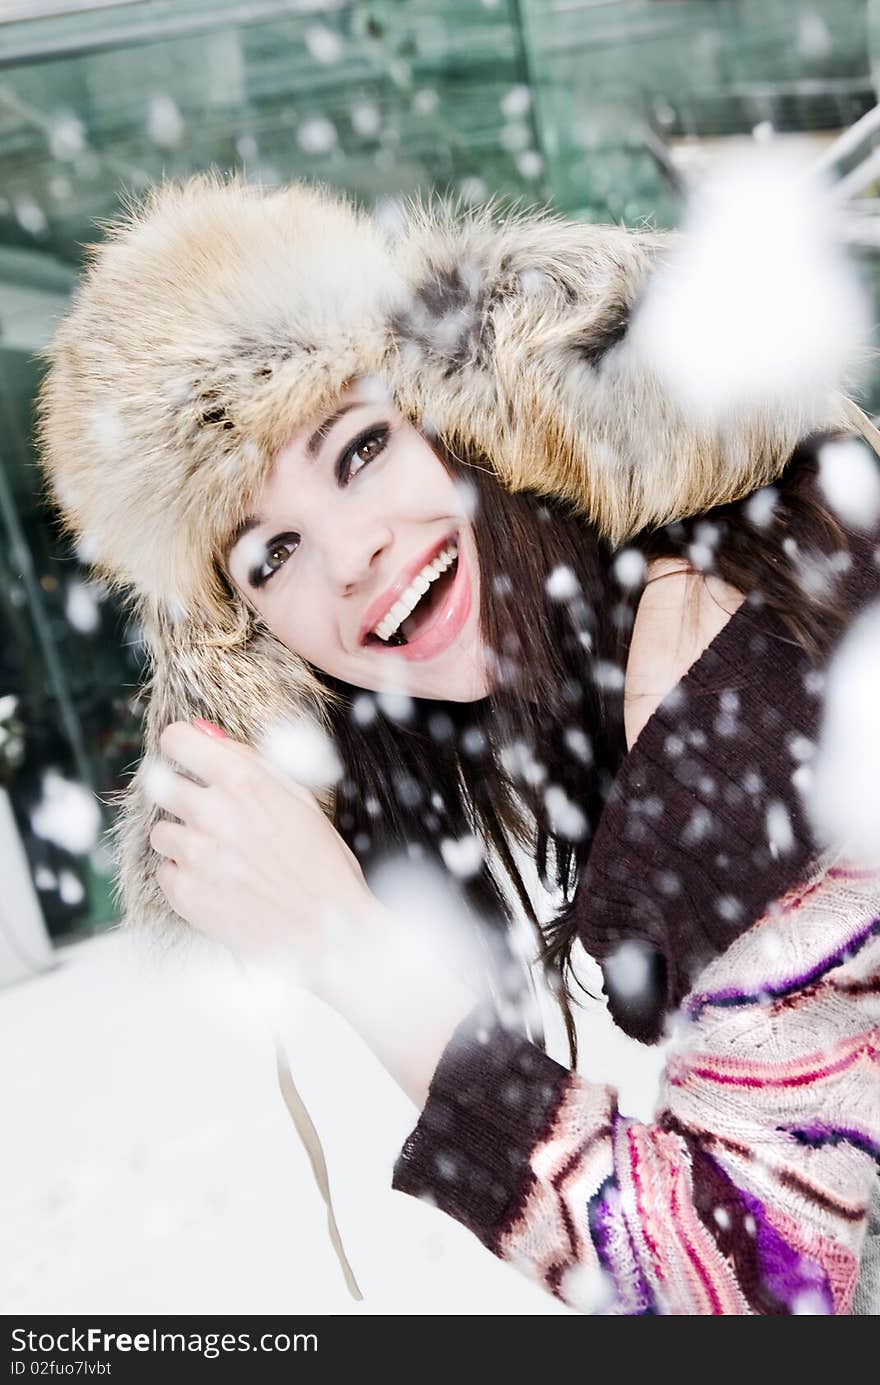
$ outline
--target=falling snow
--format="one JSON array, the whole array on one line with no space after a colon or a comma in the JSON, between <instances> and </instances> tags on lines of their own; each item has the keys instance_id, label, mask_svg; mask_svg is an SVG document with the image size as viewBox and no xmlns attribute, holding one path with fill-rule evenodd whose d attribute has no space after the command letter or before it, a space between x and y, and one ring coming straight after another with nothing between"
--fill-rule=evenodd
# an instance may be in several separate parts
<instances>
[{"instance_id":1,"label":"falling snow","mask_svg":"<svg viewBox=\"0 0 880 1385\"><path fill-rule=\"evenodd\" d=\"M544 794L544 800L552 832L570 840L579 840L587 834L587 822L584 812L566 794L562 787L557 785L549 785Z\"/></svg>"},{"instance_id":2,"label":"falling snow","mask_svg":"<svg viewBox=\"0 0 880 1385\"><path fill-rule=\"evenodd\" d=\"M300 125L297 131L297 142L302 150L308 154L315 155L328 153L336 146L338 138L336 127L327 117L318 114L310 117Z\"/></svg>"},{"instance_id":3,"label":"falling snow","mask_svg":"<svg viewBox=\"0 0 880 1385\"><path fill-rule=\"evenodd\" d=\"M864 292L839 247L841 234L831 198L822 184L789 154L781 155L772 144L749 155L722 159L694 191L678 247L652 282L628 336L633 350L652 368L680 407L702 423L717 424L745 409L784 408L814 413L825 406L828 390L848 381L870 335Z\"/></svg>"},{"instance_id":4,"label":"falling snow","mask_svg":"<svg viewBox=\"0 0 880 1385\"><path fill-rule=\"evenodd\" d=\"M872 530L880 520L880 461L864 442L856 438L843 438L825 443L819 449L819 483L829 505L844 523L856 529Z\"/></svg>"},{"instance_id":5,"label":"falling snow","mask_svg":"<svg viewBox=\"0 0 880 1385\"><path fill-rule=\"evenodd\" d=\"M32 197L23 197L16 200L14 204L14 214L20 226L28 233L35 236L43 235L48 229L48 220L43 210Z\"/></svg>"},{"instance_id":6,"label":"falling snow","mask_svg":"<svg viewBox=\"0 0 880 1385\"><path fill-rule=\"evenodd\" d=\"M569 600L579 594L581 590L578 580L573 570L565 564L555 567L547 579L545 584L548 595L555 601Z\"/></svg>"},{"instance_id":7,"label":"falling snow","mask_svg":"<svg viewBox=\"0 0 880 1385\"><path fill-rule=\"evenodd\" d=\"M757 528L767 528L771 523L775 514L778 501L778 492L774 486L765 486L754 492L749 498L745 506L745 513L747 520Z\"/></svg>"},{"instance_id":8,"label":"falling snow","mask_svg":"<svg viewBox=\"0 0 880 1385\"><path fill-rule=\"evenodd\" d=\"M442 839L440 846L442 857L448 869L458 878L464 879L479 873L483 865L484 855L482 843L476 836L470 834L458 840Z\"/></svg>"},{"instance_id":9,"label":"falling snow","mask_svg":"<svg viewBox=\"0 0 880 1385\"><path fill-rule=\"evenodd\" d=\"M304 787L316 791L330 787L342 777L343 769L332 740L323 729L314 722L303 717L298 722L276 723L257 742L258 748L268 763L283 774Z\"/></svg>"},{"instance_id":10,"label":"falling snow","mask_svg":"<svg viewBox=\"0 0 880 1385\"><path fill-rule=\"evenodd\" d=\"M630 589L638 587L643 580L645 569L645 558L637 549L627 548L620 551L615 557L613 564L613 571L616 579L621 586Z\"/></svg>"},{"instance_id":11,"label":"falling snow","mask_svg":"<svg viewBox=\"0 0 880 1385\"><path fill-rule=\"evenodd\" d=\"M63 869L58 876L58 890L59 896L63 903L72 906L79 904L85 896L85 891L81 880L70 869Z\"/></svg>"},{"instance_id":12,"label":"falling snow","mask_svg":"<svg viewBox=\"0 0 880 1385\"><path fill-rule=\"evenodd\" d=\"M183 118L174 99L168 93L161 93L153 96L149 102L147 126L149 136L154 143L163 148L173 148L181 142L185 128Z\"/></svg>"},{"instance_id":13,"label":"falling snow","mask_svg":"<svg viewBox=\"0 0 880 1385\"><path fill-rule=\"evenodd\" d=\"M85 146L85 136L82 124L77 117L69 113L57 116L50 127L50 147L53 157L60 161L72 160L82 153Z\"/></svg>"},{"instance_id":14,"label":"falling snow","mask_svg":"<svg viewBox=\"0 0 880 1385\"><path fill-rule=\"evenodd\" d=\"M774 801L768 807L766 817L767 836L770 845L771 853L775 858L789 853L794 845L794 833L789 812L785 805L780 801Z\"/></svg>"},{"instance_id":15,"label":"falling snow","mask_svg":"<svg viewBox=\"0 0 880 1385\"><path fill-rule=\"evenodd\" d=\"M95 846L101 825L100 809L94 795L80 784L66 779L56 770L50 769L43 774L41 799L31 813L31 825L36 835L52 842L73 854L84 854Z\"/></svg>"},{"instance_id":16,"label":"falling snow","mask_svg":"<svg viewBox=\"0 0 880 1385\"><path fill-rule=\"evenodd\" d=\"M611 952L605 960L603 969L615 995L625 1000L634 1000L647 996L651 982L653 953L648 945L637 940L628 939Z\"/></svg>"},{"instance_id":17,"label":"falling snow","mask_svg":"<svg viewBox=\"0 0 880 1385\"><path fill-rule=\"evenodd\" d=\"M858 860L880 865L880 716L878 712L878 689L880 685L880 605L875 605L858 618L845 637L829 668L823 718L816 757L812 765L801 767L812 771L807 779L808 805L816 830L824 841L847 850Z\"/></svg>"},{"instance_id":18,"label":"falling snow","mask_svg":"<svg viewBox=\"0 0 880 1385\"><path fill-rule=\"evenodd\" d=\"M373 102L364 100L354 103L350 109L350 120L355 133L364 138L374 138L379 132L381 125L381 117L379 109Z\"/></svg>"},{"instance_id":19,"label":"falling snow","mask_svg":"<svg viewBox=\"0 0 880 1385\"><path fill-rule=\"evenodd\" d=\"M93 634L100 626L100 598L103 590L96 584L74 579L68 583L65 605L65 614L72 627L83 634Z\"/></svg>"},{"instance_id":20,"label":"falling snow","mask_svg":"<svg viewBox=\"0 0 880 1385\"><path fill-rule=\"evenodd\" d=\"M342 42L338 34L322 25L312 25L306 29L304 36L305 42L309 52L315 61L323 65L329 65L339 61L342 54Z\"/></svg>"}]
</instances>

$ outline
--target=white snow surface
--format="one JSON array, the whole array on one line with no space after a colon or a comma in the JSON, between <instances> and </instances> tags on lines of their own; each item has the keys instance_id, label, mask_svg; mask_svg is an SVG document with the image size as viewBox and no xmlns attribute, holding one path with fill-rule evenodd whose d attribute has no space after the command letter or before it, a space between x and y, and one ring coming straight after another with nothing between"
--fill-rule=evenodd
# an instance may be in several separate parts
<instances>
[{"instance_id":1,"label":"white snow surface","mask_svg":"<svg viewBox=\"0 0 880 1385\"><path fill-rule=\"evenodd\" d=\"M0 992L0 1102L14 1116L0 1145L0 1223L4 1228L4 1254L0 1259L0 1300L6 1313L292 1313L395 1315L563 1315L570 1311L523 1276L496 1260L470 1233L436 1209L390 1189L392 1166L418 1112L340 1017L306 994L279 981L274 995L255 987L227 955L205 945L162 955L122 928L58 951L56 969ZM583 1074L618 1086L625 1113L651 1117L664 1049L637 1045L613 1026L601 1001L586 1001L579 1018ZM360 1305L349 1297L327 1238L323 1205L275 1082L273 1024L323 1141L342 1238L365 1299ZM546 995L542 1001L551 1056L567 1062L561 1023ZM599 970L580 953L580 976L599 995Z\"/></svg>"}]
</instances>

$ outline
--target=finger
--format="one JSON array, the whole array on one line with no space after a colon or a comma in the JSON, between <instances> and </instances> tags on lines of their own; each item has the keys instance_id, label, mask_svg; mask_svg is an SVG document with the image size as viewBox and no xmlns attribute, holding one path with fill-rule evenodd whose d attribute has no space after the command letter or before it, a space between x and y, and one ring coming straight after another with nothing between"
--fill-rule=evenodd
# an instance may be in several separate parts
<instances>
[{"instance_id":1,"label":"finger","mask_svg":"<svg viewBox=\"0 0 880 1385\"><path fill-rule=\"evenodd\" d=\"M145 784L145 792L150 801L186 823L197 823L201 821L208 789L195 783L173 769L164 762L156 762L151 768Z\"/></svg>"},{"instance_id":2,"label":"finger","mask_svg":"<svg viewBox=\"0 0 880 1385\"><path fill-rule=\"evenodd\" d=\"M155 871L155 879L165 897L168 904L175 913L179 912L178 888L180 871L178 865L170 859L164 859Z\"/></svg>"},{"instance_id":3,"label":"finger","mask_svg":"<svg viewBox=\"0 0 880 1385\"><path fill-rule=\"evenodd\" d=\"M160 820L152 825L149 836L150 843L156 851L176 864L182 859L185 851L187 828L180 824L176 824L166 820Z\"/></svg>"},{"instance_id":4,"label":"finger","mask_svg":"<svg viewBox=\"0 0 880 1385\"><path fill-rule=\"evenodd\" d=\"M323 816L326 816L313 792L294 779L285 771L264 758L260 756L260 763L287 789L304 805Z\"/></svg>"},{"instance_id":5,"label":"finger","mask_svg":"<svg viewBox=\"0 0 880 1385\"><path fill-rule=\"evenodd\" d=\"M244 758L252 757L254 753L251 748L229 738L220 739L206 734L188 723L175 721L166 726L158 740L163 753L209 785L227 782L241 765Z\"/></svg>"}]
</instances>

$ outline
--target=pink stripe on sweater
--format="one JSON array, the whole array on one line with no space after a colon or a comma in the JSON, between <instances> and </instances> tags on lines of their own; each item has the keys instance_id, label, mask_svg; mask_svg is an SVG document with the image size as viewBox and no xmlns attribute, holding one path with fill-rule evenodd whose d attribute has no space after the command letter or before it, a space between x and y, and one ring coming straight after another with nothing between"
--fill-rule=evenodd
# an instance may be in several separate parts
<instances>
[{"instance_id":1,"label":"pink stripe on sweater","mask_svg":"<svg viewBox=\"0 0 880 1385\"><path fill-rule=\"evenodd\" d=\"M792 1060L787 1063L769 1065L747 1065L736 1060L719 1060L715 1063L704 1061L698 1066L693 1063L675 1062L674 1070L670 1064L670 1080L673 1085L683 1086L689 1076L704 1078L717 1084L749 1088L789 1088L807 1085L837 1075L864 1057L875 1063L880 1055L880 1030L874 1029L867 1034L834 1046L839 1056L824 1063L818 1055L810 1055L798 1061Z\"/></svg>"},{"instance_id":2,"label":"pink stripe on sweater","mask_svg":"<svg viewBox=\"0 0 880 1385\"><path fill-rule=\"evenodd\" d=\"M675 1177L670 1184L670 1203L672 1216L678 1232L680 1241L701 1283L712 1308L712 1315L724 1315L724 1309L720 1298L714 1286L710 1273L700 1258L687 1233L679 1201Z\"/></svg>"}]
</instances>

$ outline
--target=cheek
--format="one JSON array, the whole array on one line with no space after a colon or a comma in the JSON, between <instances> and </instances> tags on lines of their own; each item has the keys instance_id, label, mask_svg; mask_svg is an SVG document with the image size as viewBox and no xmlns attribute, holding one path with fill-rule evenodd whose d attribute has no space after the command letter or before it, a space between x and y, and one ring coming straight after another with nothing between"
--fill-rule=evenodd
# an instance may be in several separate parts
<instances>
[{"instance_id":1,"label":"cheek","mask_svg":"<svg viewBox=\"0 0 880 1385\"><path fill-rule=\"evenodd\" d=\"M331 673L336 672L331 665L334 649L332 612L327 609L327 595L301 584L290 583L289 591L280 593L273 610L268 616L267 623L278 639L294 653Z\"/></svg>"},{"instance_id":2,"label":"cheek","mask_svg":"<svg viewBox=\"0 0 880 1385\"><path fill-rule=\"evenodd\" d=\"M414 515L424 514L430 517L461 512L462 506L456 482L426 440L407 424L400 432L389 465L383 472L382 489L397 511L405 509Z\"/></svg>"}]
</instances>

